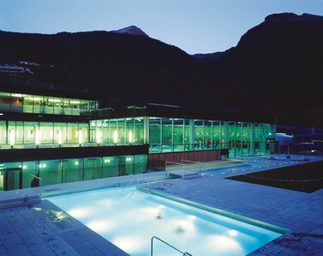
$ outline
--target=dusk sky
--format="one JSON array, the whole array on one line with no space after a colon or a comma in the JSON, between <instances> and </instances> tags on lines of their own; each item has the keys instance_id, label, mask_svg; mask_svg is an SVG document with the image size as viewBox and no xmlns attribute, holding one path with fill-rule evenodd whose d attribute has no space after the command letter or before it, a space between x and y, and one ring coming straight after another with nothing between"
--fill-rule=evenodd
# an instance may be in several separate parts
<instances>
[{"instance_id":1,"label":"dusk sky","mask_svg":"<svg viewBox=\"0 0 323 256\"><path fill-rule=\"evenodd\" d=\"M117 30L132 25L139 27L151 37L171 45L175 45L190 54L201 53L211 53L228 49L237 44L241 36L249 29L261 23L267 15L275 13L290 12L300 15L304 13L323 15L323 0L0 0L0 31L54 34L64 31L71 32L102 30L108 31Z\"/></svg>"}]
</instances>

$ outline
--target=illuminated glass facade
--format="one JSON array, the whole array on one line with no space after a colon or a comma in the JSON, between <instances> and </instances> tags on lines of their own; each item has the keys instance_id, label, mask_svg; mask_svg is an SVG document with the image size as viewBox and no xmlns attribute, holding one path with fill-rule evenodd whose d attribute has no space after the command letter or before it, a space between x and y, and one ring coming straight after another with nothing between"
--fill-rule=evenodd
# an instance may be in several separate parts
<instances>
[{"instance_id":1,"label":"illuminated glass facade","mask_svg":"<svg viewBox=\"0 0 323 256\"><path fill-rule=\"evenodd\" d=\"M23 188L28 188L31 186L38 186L38 180L29 174L31 174L41 178L43 186L62 183L72 182L105 178L127 175L139 174L147 172L147 155L127 155L125 156L113 156L99 157L83 158L61 159L34 161L12 162L0 164L0 191L5 190L11 190Z\"/></svg>"},{"instance_id":2,"label":"illuminated glass facade","mask_svg":"<svg viewBox=\"0 0 323 256\"><path fill-rule=\"evenodd\" d=\"M67 98L48 96L37 95L31 94L15 93L7 92L0 92L0 111L7 112L35 113L42 114L72 115L80 115L80 112L84 111L95 110L99 107L97 101L80 99Z\"/></svg>"},{"instance_id":3,"label":"illuminated glass facade","mask_svg":"<svg viewBox=\"0 0 323 256\"><path fill-rule=\"evenodd\" d=\"M59 98L54 92L52 96L43 96L30 93L30 87L28 92L0 92L0 190L8 190L28 187L32 185L29 180L33 174L42 179L43 185L47 185L143 173L147 172L147 163L150 156L166 153L175 153L213 150L220 151L220 157L242 157L269 154L275 152L275 120L271 118L250 117L228 112L219 112L150 104L142 106L131 106L123 108L111 108L97 110L98 102L92 99L74 98L69 94ZM42 95L51 95L49 90Z\"/></svg>"},{"instance_id":4,"label":"illuminated glass facade","mask_svg":"<svg viewBox=\"0 0 323 256\"><path fill-rule=\"evenodd\" d=\"M89 139L89 123L54 122L44 122L22 121L0 121L0 149L21 148L50 147L68 146L68 147L81 145L86 146L90 146Z\"/></svg>"},{"instance_id":5,"label":"illuminated glass facade","mask_svg":"<svg viewBox=\"0 0 323 256\"><path fill-rule=\"evenodd\" d=\"M146 117L136 117L132 118L106 119L90 121L90 130L91 138L90 142L100 145L114 145L149 144L149 153L158 153L177 152L202 150L229 149L230 157L236 157L260 155L269 154L274 152L275 124L263 123L232 122L228 121L204 120L174 118Z\"/></svg>"}]
</instances>

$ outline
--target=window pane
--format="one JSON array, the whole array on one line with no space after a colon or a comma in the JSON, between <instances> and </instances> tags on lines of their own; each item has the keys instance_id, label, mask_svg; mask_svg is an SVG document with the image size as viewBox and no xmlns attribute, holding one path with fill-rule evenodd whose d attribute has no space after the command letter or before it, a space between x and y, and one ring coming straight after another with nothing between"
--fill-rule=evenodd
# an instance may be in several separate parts
<instances>
[{"instance_id":1,"label":"window pane","mask_svg":"<svg viewBox=\"0 0 323 256\"><path fill-rule=\"evenodd\" d=\"M2 143L2 145L6 144L6 121L0 121L0 146Z\"/></svg>"},{"instance_id":2,"label":"window pane","mask_svg":"<svg viewBox=\"0 0 323 256\"><path fill-rule=\"evenodd\" d=\"M8 93L0 92L0 111L9 112L10 110L10 104L11 100L10 93Z\"/></svg>"},{"instance_id":3,"label":"window pane","mask_svg":"<svg viewBox=\"0 0 323 256\"><path fill-rule=\"evenodd\" d=\"M205 120L204 123L204 149L211 149L211 145L212 131L212 122L210 121Z\"/></svg>"},{"instance_id":4,"label":"window pane","mask_svg":"<svg viewBox=\"0 0 323 256\"><path fill-rule=\"evenodd\" d=\"M102 162L101 164L102 158L84 158L84 180L91 180L95 179L102 178L101 170Z\"/></svg>"},{"instance_id":5,"label":"window pane","mask_svg":"<svg viewBox=\"0 0 323 256\"><path fill-rule=\"evenodd\" d=\"M118 176L118 157L103 157L103 163L102 178L113 177Z\"/></svg>"},{"instance_id":6,"label":"window pane","mask_svg":"<svg viewBox=\"0 0 323 256\"><path fill-rule=\"evenodd\" d=\"M144 140L144 121L142 117L136 117L135 120L135 135L134 140L135 144L143 144Z\"/></svg>"},{"instance_id":7,"label":"window pane","mask_svg":"<svg viewBox=\"0 0 323 256\"><path fill-rule=\"evenodd\" d=\"M44 144L53 143L53 123L47 122L41 122L40 125L39 142L39 144Z\"/></svg>"},{"instance_id":8,"label":"window pane","mask_svg":"<svg viewBox=\"0 0 323 256\"><path fill-rule=\"evenodd\" d=\"M10 99L11 105L11 112L22 112L23 95L22 94L12 93L11 94L11 101Z\"/></svg>"},{"instance_id":9,"label":"window pane","mask_svg":"<svg viewBox=\"0 0 323 256\"><path fill-rule=\"evenodd\" d=\"M34 96L34 113L42 113L44 112L43 108L44 110L44 100L43 96L35 95Z\"/></svg>"},{"instance_id":10,"label":"window pane","mask_svg":"<svg viewBox=\"0 0 323 256\"><path fill-rule=\"evenodd\" d=\"M172 120L169 118L162 118L162 152L171 152L172 150L173 139L172 128Z\"/></svg>"},{"instance_id":11,"label":"window pane","mask_svg":"<svg viewBox=\"0 0 323 256\"><path fill-rule=\"evenodd\" d=\"M36 176L39 176L42 180L42 184L43 186L47 185L58 184L62 182L62 161L60 160L51 160L47 161L40 161L38 167L36 165L36 168L38 168L39 172L36 170Z\"/></svg>"},{"instance_id":12,"label":"window pane","mask_svg":"<svg viewBox=\"0 0 323 256\"><path fill-rule=\"evenodd\" d=\"M117 120L118 124L117 123L118 127L118 139L117 144L123 145L125 140L125 123L124 119L119 119Z\"/></svg>"},{"instance_id":13,"label":"window pane","mask_svg":"<svg viewBox=\"0 0 323 256\"><path fill-rule=\"evenodd\" d=\"M83 160L81 159L64 159L62 163L62 181L63 183L81 181L82 179L82 174L83 164Z\"/></svg>"},{"instance_id":14,"label":"window pane","mask_svg":"<svg viewBox=\"0 0 323 256\"><path fill-rule=\"evenodd\" d=\"M109 137L110 141L110 144L116 144L118 140L118 136L116 128L117 123L115 119L113 120L114 119L110 120L109 124L110 126L110 137L109 135L110 139Z\"/></svg>"},{"instance_id":15,"label":"window pane","mask_svg":"<svg viewBox=\"0 0 323 256\"><path fill-rule=\"evenodd\" d=\"M66 143L66 123L54 123L54 143L57 144L61 144Z\"/></svg>"},{"instance_id":16,"label":"window pane","mask_svg":"<svg viewBox=\"0 0 323 256\"><path fill-rule=\"evenodd\" d=\"M54 98L45 96L44 99L44 113L47 114L53 114L54 108L54 104L55 104L54 100L55 100Z\"/></svg>"},{"instance_id":17,"label":"window pane","mask_svg":"<svg viewBox=\"0 0 323 256\"><path fill-rule=\"evenodd\" d=\"M213 124L213 144L212 142L213 149L220 149L221 147L222 138L221 137L221 122L217 121L214 121Z\"/></svg>"},{"instance_id":18,"label":"window pane","mask_svg":"<svg viewBox=\"0 0 323 256\"><path fill-rule=\"evenodd\" d=\"M134 174L139 174L148 172L147 171L147 155L135 155L134 158Z\"/></svg>"},{"instance_id":19,"label":"window pane","mask_svg":"<svg viewBox=\"0 0 323 256\"><path fill-rule=\"evenodd\" d=\"M126 138L126 144L132 144L134 141L134 119L132 118L126 118L126 130L125 134Z\"/></svg>"},{"instance_id":20,"label":"window pane","mask_svg":"<svg viewBox=\"0 0 323 256\"><path fill-rule=\"evenodd\" d=\"M161 120L160 118L150 117L149 120L149 152L152 153L157 153L161 152Z\"/></svg>"},{"instance_id":21,"label":"window pane","mask_svg":"<svg viewBox=\"0 0 323 256\"><path fill-rule=\"evenodd\" d=\"M184 120L182 119L174 119L174 143L173 141L174 147L174 151L184 151L183 132L183 126Z\"/></svg>"},{"instance_id":22,"label":"window pane","mask_svg":"<svg viewBox=\"0 0 323 256\"><path fill-rule=\"evenodd\" d=\"M203 141L204 136L203 129L203 121L201 120L195 120L194 125L194 134L195 132L194 141L195 148L196 150L200 150L202 149L204 144Z\"/></svg>"}]
</instances>

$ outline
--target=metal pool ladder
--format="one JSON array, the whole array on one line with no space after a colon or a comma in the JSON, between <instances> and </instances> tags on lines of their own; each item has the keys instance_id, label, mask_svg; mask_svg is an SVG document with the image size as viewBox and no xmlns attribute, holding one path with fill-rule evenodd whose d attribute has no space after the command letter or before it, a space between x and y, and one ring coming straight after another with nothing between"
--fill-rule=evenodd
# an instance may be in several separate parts
<instances>
[{"instance_id":1,"label":"metal pool ladder","mask_svg":"<svg viewBox=\"0 0 323 256\"><path fill-rule=\"evenodd\" d=\"M171 245L159 238L155 236L154 235L151 239L151 256L153 256L153 240L156 239L160 241L168 246L172 248L178 252L182 254L182 256L194 256L192 255L191 254L187 252L183 252Z\"/></svg>"}]
</instances>

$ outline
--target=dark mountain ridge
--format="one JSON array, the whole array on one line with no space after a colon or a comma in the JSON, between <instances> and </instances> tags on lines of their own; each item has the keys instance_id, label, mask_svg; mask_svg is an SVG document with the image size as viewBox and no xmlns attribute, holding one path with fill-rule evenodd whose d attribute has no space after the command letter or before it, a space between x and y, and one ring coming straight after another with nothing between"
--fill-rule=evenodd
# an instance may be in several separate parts
<instances>
[{"instance_id":1,"label":"dark mountain ridge","mask_svg":"<svg viewBox=\"0 0 323 256\"><path fill-rule=\"evenodd\" d=\"M267 17L264 22L246 32L241 38L237 46L230 49L208 63L208 67L213 71L215 83L226 87L230 94L223 94L229 98L239 106L243 106L244 110L252 113L257 112L269 113L280 118L280 122L295 123L307 122L308 108L312 114L316 115L317 125L323 126L323 103L322 99L323 89L323 17L306 14L300 16L290 13L283 14L274 14Z\"/></svg>"},{"instance_id":2,"label":"dark mountain ridge","mask_svg":"<svg viewBox=\"0 0 323 256\"><path fill-rule=\"evenodd\" d=\"M19 59L36 62L41 65L34 69L34 78L50 83L66 86L79 86L98 96L102 106L119 106L152 102L193 107L230 110L267 115L274 115L278 117L278 123L284 125L307 125L318 126L323 118L323 110L321 97L323 85L323 17L305 14L300 16L293 14L286 13L267 16L264 22L246 32L236 46L222 53L193 56L189 55L180 49L143 35L127 34L128 28L121 33L100 31L73 33L64 32L53 35L25 34L0 31L0 63L18 63Z\"/></svg>"}]
</instances>

